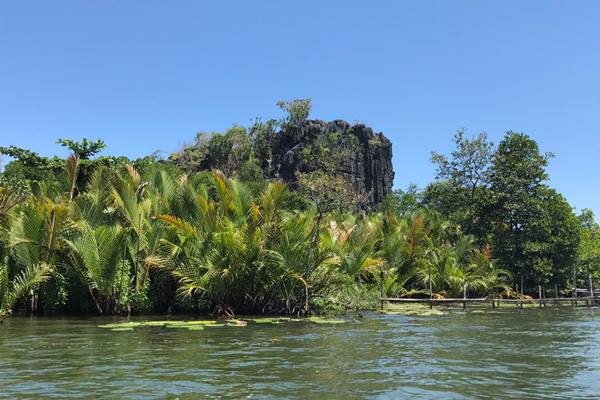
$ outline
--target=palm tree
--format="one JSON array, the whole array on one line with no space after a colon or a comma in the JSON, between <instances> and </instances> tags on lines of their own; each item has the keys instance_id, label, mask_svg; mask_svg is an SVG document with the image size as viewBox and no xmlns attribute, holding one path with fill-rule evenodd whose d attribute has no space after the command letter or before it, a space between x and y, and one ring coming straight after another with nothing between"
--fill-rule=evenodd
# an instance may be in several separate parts
<instances>
[{"instance_id":1,"label":"palm tree","mask_svg":"<svg viewBox=\"0 0 600 400\"><path fill-rule=\"evenodd\" d=\"M506 285L507 272L496 267L490 258L489 253L485 251L476 249L474 236L466 235L457 238L455 242L450 243L438 248L433 248L429 254L431 271L420 269L417 275L420 283L425 287L430 281L437 296L458 298L465 296L469 292L485 294L492 290L505 289Z\"/></svg>"},{"instance_id":2,"label":"palm tree","mask_svg":"<svg viewBox=\"0 0 600 400\"><path fill-rule=\"evenodd\" d=\"M338 223L334 220L329 221L329 229L326 230L327 235L324 235L334 248L342 271L352 277L358 282L361 278L365 278L374 274L379 271L379 267L384 264L385 260L377 255L377 249L381 240L378 221L373 218L365 218L358 222L355 216L351 216L345 221Z\"/></svg>"},{"instance_id":3,"label":"palm tree","mask_svg":"<svg viewBox=\"0 0 600 400\"><path fill-rule=\"evenodd\" d=\"M0 323L11 313L12 308L16 301L27 293L32 288L47 280L48 279L50 270L47 264L41 263L42 264L31 265L23 269L16 275L11 280L9 276L8 266L5 264L0 265Z\"/></svg>"},{"instance_id":4,"label":"palm tree","mask_svg":"<svg viewBox=\"0 0 600 400\"><path fill-rule=\"evenodd\" d=\"M466 274L465 284L466 290L473 290L478 291L483 294L494 293L506 293L511 292L510 283L511 276L508 271L500 268L491 260L490 251L486 248L474 252L469 263L465 266Z\"/></svg>"},{"instance_id":5,"label":"palm tree","mask_svg":"<svg viewBox=\"0 0 600 400\"><path fill-rule=\"evenodd\" d=\"M321 240L312 257L316 264L306 275L306 266L309 261L309 239L313 231L314 215L310 212L290 214L284 211L283 203L285 198L286 187L282 183L272 182L255 198L243 183L228 179L218 172L213 172L216 200L211 199L206 187L197 188L193 201L186 202L193 210L177 207L178 215L159 215L155 218L162 222L171 233L162 241L165 246L160 267L168 269L180 282L179 295L185 297L200 294L222 308L232 307L253 311L285 310L289 313L299 310L298 303L303 302L304 313L308 309L309 291L318 296L333 276L330 266L334 264L334 249Z\"/></svg>"},{"instance_id":6,"label":"palm tree","mask_svg":"<svg viewBox=\"0 0 600 400\"><path fill-rule=\"evenodd\" d=\"M284 309L287 315L291 315L306 309L306 299L309 299L309 292L316 284L318 272L305 278L304 275L309 258L310 237L314 226L314 215L310 212L302 213L284 213L277 233L277 240L272 243L272 249L282 256L280 268L274 272L277 282L278 292L273 295L279 295L284 302ZM317 250L316 259L321 261L324 255L327 259L328 252L321 251Z\"/></svg>"},{"instance_id":7,"label":"palm tree","mask_svg":"<svg viewBox=\"0 0 600 400\"><path fill-rule=\"evenodd\" d=\"M396 274L401 281L408 284L412 281L413 277L420 273L427 273L428 278L426 282L421 281L423 290L430 292L432 287L432 281L429 279L430 257L433 246L430 227L426 218L428 214L424 211L419 211L400 220L391 238L391 242L397 246L395 250L389 251L390 244L386 244L386 248Z\"/></svg>"},{"instance_id":8,"label":"palm tree","mask_svg":"<svg viewBox=\"0 0 600 400\"><path fill-rule=\"evenodd\" d=\"M72 205L73 209L73 218L78 221L81 220L86 221L90 226L94 227L105 224L114 224L118 222L115 217L115 208L113 207L111 195L116 177L114 173L106 168L101 166L94 170L91 175L85 192L79 194L74 200Z\"/></svg>"},{"instance_id":9,"label":"palm tree","mask_svg":"<svg viewBox=\"0 0 600 400\"><path fill-rule=\"evenodd\" d=\"M124 240L127 246L122 253L122 264L130 261L133 268L130 275L133 297L145 295L145 290L149 275L145 263L140 263L143 259L149 244L147 234L149 229L152 206L152 200L146 196L146 190L150 184L148 181L143 181L140 175L133 166L127 164L125 174L117 176L111 190L111 203L115 209L117 220L126 230ZM128 312L131 312L132 304L128 302Z\"/></svg>"},{"instance_id":10,"label":"palm tree","mask_svg":"<svg viewBox=\"0 0 600 400\"><path fill-rule=\"evenodd\" d=\"M9 269L6 262L8 257L8 244L3 240L10 233L11 211L22 202L25 198L24 194L8 188L0 187L0 323L10 313L15 302L32 288L46 280L48 277L49 268L45 263L33 264L27 266L10 279Z\"/></svg>"},{"instance_id":11,"label":"palm tree","mask_svg":"<svg viewBox=\"0 0 600 400\"><path fill-rule=\"evenodd\" d=\"M73 235L75 226L70 214L70 208L62 200L57 203L46 198L39 200L32 200L19 207L19 216L14 219L8 233L11 255L19 269L30 271L44 267L53 277L61 278L61 272L54 267L64 258L66 244L65 239ZM31 310L34 314L38 309L39 296L37 287L32 287L31 293Z\"/></svg>"},{"instance_id":12,"label":"palm tree","mask_svg":"<svg viewBox=\"0 0 600 400\"><path fill-rule=\"evenodd\" d=\"M127 265L121 261L122 251L124 244L125 229L119 226L111 226L103 225L93 228L85 221L81 221L79 225L80 235L74 241L67 241L73 251L72 264L80 273L87 285L91 297L100 313L118 313L127 294L127 287L123 287L123 276L128 276ZM97 292L103 301L103 306L93 293Z\"/></svg>"},{"instance_id":13,"label":"palm tree","mask_svg":"<svg viewBox=\"0 0 600 400\"><path fill-rule=\"evenodd\" d=\"M189 220L173 215L160 215L156 218L164 223L171 233L168 239L162 240L168 247L162 267L170 270L172 274L180 280L179 295L187 297L200 292L210 298L213 303L225 308L233 306L255 310L266 303L276 282L273 272L279 270L282 262L281 256L269 247L276 238L281 217L278 215L285 188L279 183L270 183L257 201L253 199L248 189L242 184L236 181L227 179L217 171L213 175L218 201L211 200L205 187L200 189L193 204L197 210L187 210L184 214L195 217Z\"/></svg>"}]
</instances>

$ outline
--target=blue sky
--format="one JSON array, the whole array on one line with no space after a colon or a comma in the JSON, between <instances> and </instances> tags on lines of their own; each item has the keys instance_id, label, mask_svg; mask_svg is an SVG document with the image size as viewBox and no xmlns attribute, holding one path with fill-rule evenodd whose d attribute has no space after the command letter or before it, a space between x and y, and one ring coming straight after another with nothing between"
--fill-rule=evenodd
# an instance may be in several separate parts
<instances>
[{"instance_id":1,"label":"blue sky","mask_svg":"<svg viewBox=\"0 0 600 400\"><path fill-rule=\"evenodd\" d=\"M509 129L528 133L539 142L542 150L556 153L549 169L551 182L577 209L588 207L600 214L598 171L600 143L600 1L308 1L296 2L274 1L0 1L0 144L26 147L47 155L65 153L54 143L58 137L105 139L109 146L106 153L137 157L159 150L171 152L192 139L197 131L221 131L236 123L246 125L255 117L279 117L276 100L311 97L314 118L362 121L391 138L394 146L395 187L402 188L413 182L423 186L434 178L434 169L430 162L430 150L450 151L452 133L461 127L474 134L485 130L495 142Z\"/></svg>"}]
</instances>

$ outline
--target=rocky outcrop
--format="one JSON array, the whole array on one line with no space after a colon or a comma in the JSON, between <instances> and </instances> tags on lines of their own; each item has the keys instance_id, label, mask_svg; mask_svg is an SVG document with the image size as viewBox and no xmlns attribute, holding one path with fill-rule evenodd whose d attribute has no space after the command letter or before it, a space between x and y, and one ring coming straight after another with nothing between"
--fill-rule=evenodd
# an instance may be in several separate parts
<instances>
[{"instance_id":1,"label":"rocky outcrop","mask_svg":"<svg viewBox=\"0 0 600 400\"><path fill-rule=\"evenodd\" d=\"M392 144L382 133L374 133L372 129L362 124L351 125L347 122L342 120L336 120L329 122L318 120L308 120L300 128L287 128L274 137L271 146L273 156L266 168L268 175L274 178L279 178L287 182L295 182L298 172L309 172L319 168L319 164L311 159L310 155L315 146L322 146L324 142L333 152L330 157L335 163L334 169L336 173L344 176L350 181L357 192L367 195L370 205L374 206L381 202L386 194L390 192L393 183L394 175L392 163Z\"/></svg>"},{"instance_id":2,"label":"rocky outcrop","mask_svg":"<svg viewBox=\"0 0 600 400\"><path fill-rule=\"evenodd\" d=\"M305 173L317 170L322 170L343 176L352 184L354 190L366 198L366 205L373 207L382 201L385 195L391 191L394 175L392 164L392 144L382 133L377 133L363 124L351 124L342 120L327 122L319 120L306 120L299 126L284 125L268 130L261 135L250 133L245 128L233 127L223 134L218 133L202 136L196 143L171 156L171 160L188 173L217 169L229 176L248 181L265 178L280 179L288 183L293 188L299 173Z\"/></svg>"}]
</instances>

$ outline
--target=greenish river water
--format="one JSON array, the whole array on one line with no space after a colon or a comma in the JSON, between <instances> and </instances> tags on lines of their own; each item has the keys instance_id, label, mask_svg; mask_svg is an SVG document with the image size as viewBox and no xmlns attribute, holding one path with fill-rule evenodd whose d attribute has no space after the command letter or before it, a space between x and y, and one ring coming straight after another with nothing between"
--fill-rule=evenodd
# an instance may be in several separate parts
<instances>
[{"instance_id":1,"label":"greenish river water","mask_svg":"<svg viewBox=\"0 0 600 400\"><path fill-rule=\"evenodd\" d=\"M413 398L459 399L482 398L600 398L600 308L555 308L518 310L508 307L499 311L452 312L438 316L410 316L367 314L359 321L336 325L301 323L249 325L245 327L219 327L196 331L180 329L146 328L128 332L114 332L97 326L111 320L103 319L10 318L0 329L0 398L97 398L120 399L175 398L185 399L208 398L344 398L380 398L384 399Z\"/></svg>"}]
</instances>

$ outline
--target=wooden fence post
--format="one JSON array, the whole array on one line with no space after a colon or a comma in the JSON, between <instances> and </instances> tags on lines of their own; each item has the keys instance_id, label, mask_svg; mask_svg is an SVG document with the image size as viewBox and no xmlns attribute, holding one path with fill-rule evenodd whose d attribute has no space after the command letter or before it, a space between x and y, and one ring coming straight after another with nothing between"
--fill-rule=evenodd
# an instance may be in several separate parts
<instances>
[{"instance_id":1,"label":"wooden fence post","mask_svg":"<svg viewBox=\"0 0 600 400\"><path fill-rule=\"evenodd\" d=\"M546 299L546 288L544 287L543 286L542 290L543 306L545 307L547 306Z\"/></svg>"},{"instance_id":2,"label":"wooden fence post","mask_svg":"<svg viewBox=\"0 0 600 400\"><path fill-rule=\"evenodd\" d=\"M380 275L381 282L380 285L380 289L381 307L381 311L383 311L384 307L384 299L383 301L384 295L384 273L382 268Z\"/></svg>"},{"instance_id":3,"label":"wooden fence post","mask_svg":"<svg viewBox=\"0 0 600 400\"><path fill-rule=\"evenodd\" d=\"M576 299L577 295L576 286L577 286L576 279L576 266L574 262L573 265L573 272L572 281L573 279L572 286L572 299L573 297L572 305L577 306L577 302Z\"/></svg>"},{"instance_id":4,"label":"wooden fence post","mask_svg":"<svg viewBox=\"0 0 600 400\"><path fill-rule=\"evenodd\" d=\"M432 286L431 271L431 267L430 263L428 263L428 267L429 283L429 296L430 302L429 300L430 309L434 308L433 307L433 303L432 300L433 296L432 291Z\"/></svg>"},{"instance_id":5,"label":"wooden fence post","mask_svg":"<svg viewBox=\"0 0 600 400\"><path fill-rule=\"evenodd\" d=\"M521 290L520 294L521 300L521 308L523 308L524 303L524 299L523 294L524 294L523 290L524 278L523 274L521 274L521 285L520 290Z\"/></svg>"}]
</instances>

